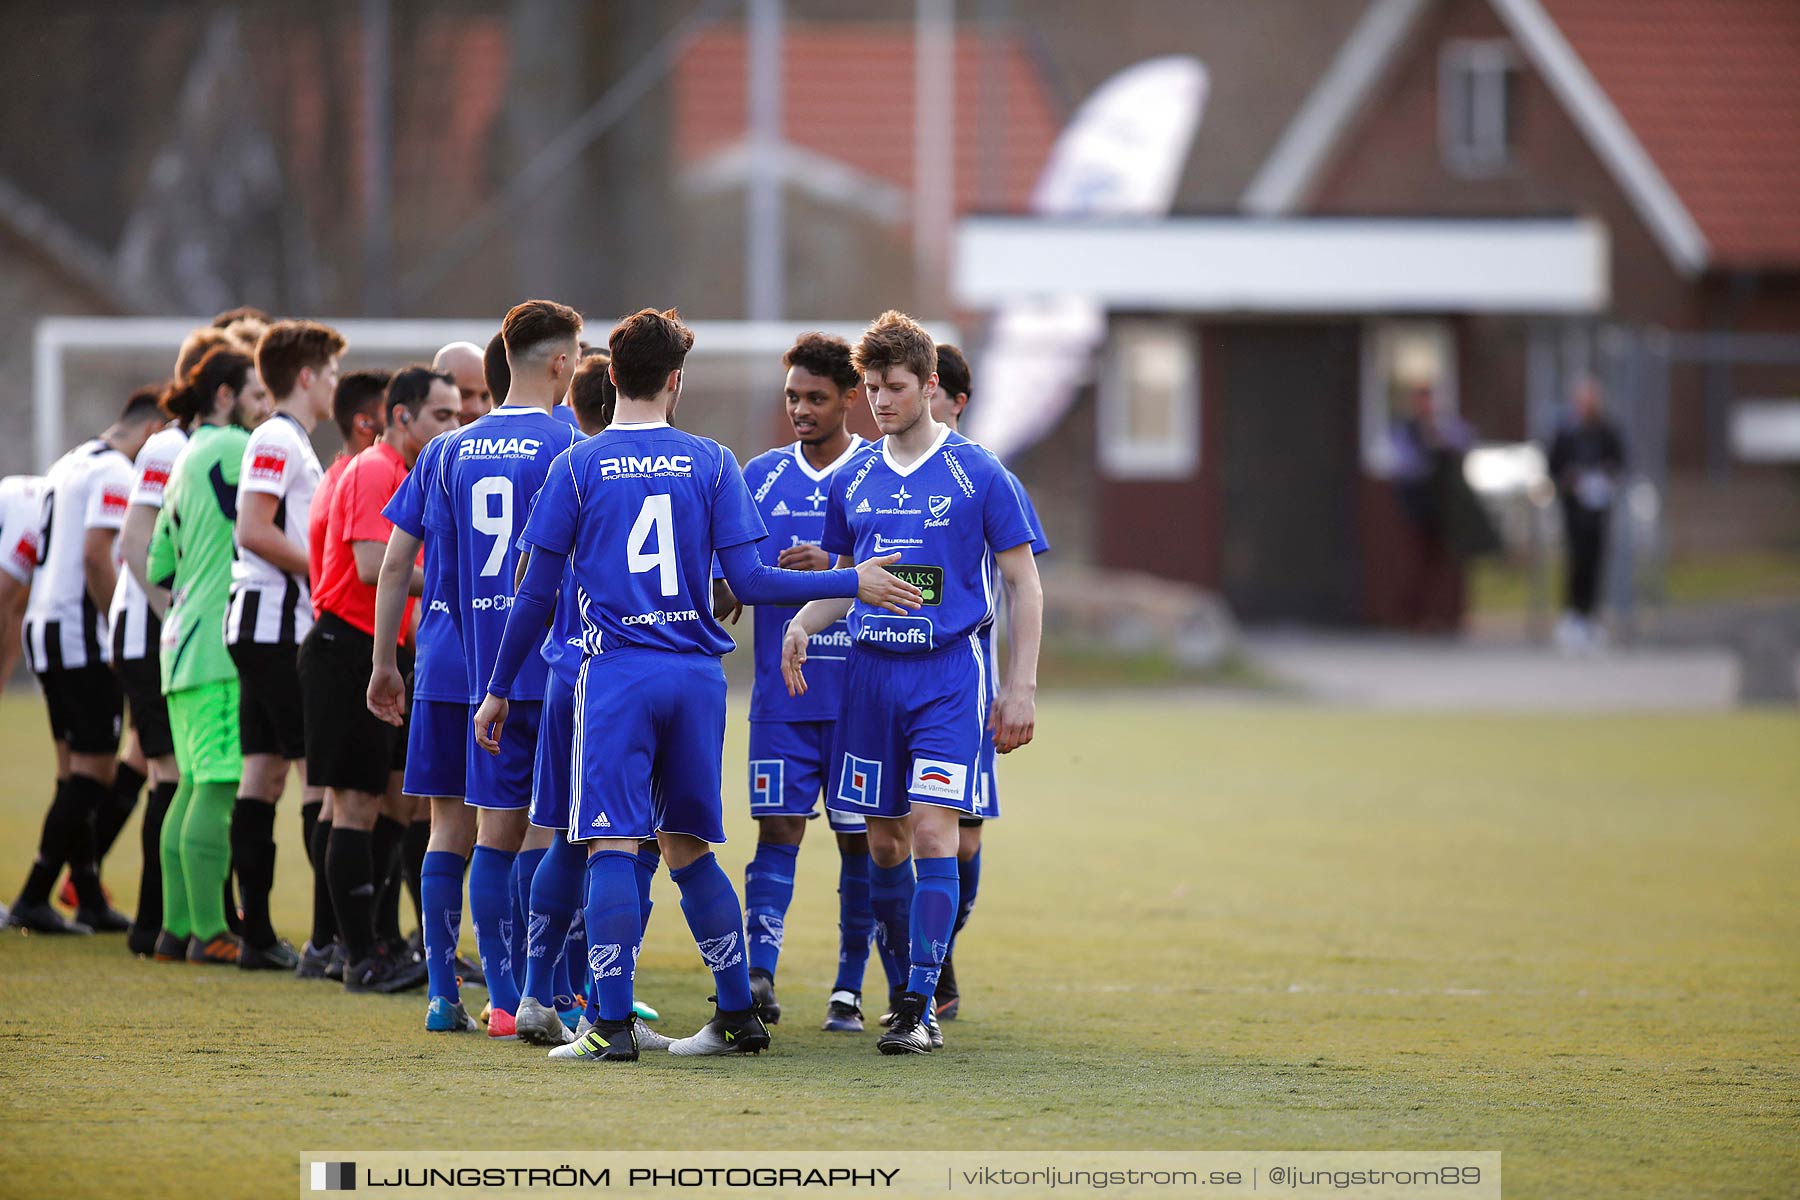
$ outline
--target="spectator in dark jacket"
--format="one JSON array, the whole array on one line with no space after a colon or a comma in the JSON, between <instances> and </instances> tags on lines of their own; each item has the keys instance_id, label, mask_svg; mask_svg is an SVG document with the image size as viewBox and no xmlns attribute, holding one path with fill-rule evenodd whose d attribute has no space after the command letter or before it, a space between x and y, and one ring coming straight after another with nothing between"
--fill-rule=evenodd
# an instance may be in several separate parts
<instances>
[{"instance_id":1,"label":"spectator in dark jacket","mask_svg":"<svg viewBox=\"0 0 1800 1200\"><path fill-rule=\"evenodd\" d=\"M1622 442L1616 427L1604 414L1599 387L1592 378L1584 378L1577 383L1573 398L1573 420L1555 435L1548 452L1548 469L1561 501L1566 535L1567 559L1564 613L1557 630L1558 644L1570 652L1597 648L1601 632L1594 620L1611 514L1625 464Z\"/></svg>"}]
</instances>

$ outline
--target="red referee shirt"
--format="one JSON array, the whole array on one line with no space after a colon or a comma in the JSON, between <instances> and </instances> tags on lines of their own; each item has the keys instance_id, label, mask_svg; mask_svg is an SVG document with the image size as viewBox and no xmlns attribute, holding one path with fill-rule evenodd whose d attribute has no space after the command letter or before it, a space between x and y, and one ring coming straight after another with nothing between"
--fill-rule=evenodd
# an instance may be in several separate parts
<instances>
[{"instance_id":1,"label":"red referee shirt","mask_svg":"<svg viewBox=\"0 0 1800 1200\"><path fill-rule=\"evenodd\" d=\"M322 611L319 601L320 583L323 566L326 529L331 497L334 492L336 483L354 457L341 450L324 475L314 495L309 522L309 585L314 618Z\"/></svg>"},{"instance_id":2,"label":"red referee shirt","mask_svg":"<svg viewBox=\"0 0 1800 1200\"><path fill-rule=\"evenodd\" d=\"M385 544L393 526L381 513L404 479L408 471L401 454L385 442L379 442L349 460L329 498L318 583L313 596L319 613L329 612L366 633L373 634L376 588L361 581L357 574L352 543L360 540ZM411 625L414 598L409 597L401 628L401 640Z\"/></svg>"}]
</instances>

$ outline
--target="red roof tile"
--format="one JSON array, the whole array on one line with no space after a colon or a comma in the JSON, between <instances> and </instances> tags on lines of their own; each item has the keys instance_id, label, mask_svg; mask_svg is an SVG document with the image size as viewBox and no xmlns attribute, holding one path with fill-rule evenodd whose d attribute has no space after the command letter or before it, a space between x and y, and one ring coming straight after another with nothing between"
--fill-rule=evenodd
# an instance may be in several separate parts
<instances>
[{"instance_id":1,"label":"red roof tile","mask_svg":"<svg viewBox=\"0 0 1800 1200\"><path fill-rule=\"evenodd\" d=\"M910 25L809 26L789 24L784 31L783 132L789 143L840 161L901 188L911 187L913 170L914 48ZM1037 70L1013 39L959 31L955 39L955 186L958 212L1023 209L1060 126ZM685 47L676 72L676 143L680 161L687 165L742 140L747 130L745 35L740 26L702 32ZM994 95L1005 111L1003 126L984 129L978 110ZM996 182L999 197L990 194L984 180ZM985 78L998 62L998 79ZM983 166L990 151L999 161Z\"/></svg>"},{"instance_id":2,"label":"red roof tile","mask_svg":"<svg viewBox=\"0 0 1800 1200\"><path fill-rule=\"evenodd\" d=\"M1718 266L1800 266L1800 1L1782 0L1545 0L1545 7L1700 226Z\"/></svg>"}]
</instances>

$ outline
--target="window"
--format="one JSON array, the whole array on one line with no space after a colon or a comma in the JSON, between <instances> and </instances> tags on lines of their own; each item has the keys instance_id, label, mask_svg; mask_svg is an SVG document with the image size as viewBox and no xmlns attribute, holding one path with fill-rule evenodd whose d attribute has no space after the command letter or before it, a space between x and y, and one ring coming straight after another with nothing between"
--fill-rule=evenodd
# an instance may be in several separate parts
<instances>
[{"instance_id":1,"label":"window","mask_svg":"<svg viewBox=\"0 0 1800 1200\"><path fill-rule=\"evenodd\" d=\"M1508 41L1448 41L1441 50L1439 69L1439 130L1443 162L1452 173L1466 177L1485 177L1503 172L1510 164L1518 98L1519 67L1516 55Z\"/></svg>"},{"instance_id":2,"label":"window","mask_svg":"<svg viewBox=\"0 0 1800 1200\"><path fill-rule=\"evenodd\" d=\"M1184 322L1131 320L1115 322L1099 398L1099 439L1101 463L1108 475L1119 478L1185 478L1195 473L1199 449L1199 363L1195 330Z\"/></svg>"},{"instance_id":3,"label":"window","mask_svg":"<svg viewBox=\"0 0 1800 1200\"><path fill-rule=\"evenodd\" d=\"M1432 320L1395 320L1371 322L1365 329L1362 357L1361 435L1363 468L1377 477L1388 478L1406 469L1404 443L1395 436L1400 425L1415 415L1428 395L1431 413L1442 422L1457 423L1458 403L1454 334L1446 322Z\"/></svg>"}]
</instances>

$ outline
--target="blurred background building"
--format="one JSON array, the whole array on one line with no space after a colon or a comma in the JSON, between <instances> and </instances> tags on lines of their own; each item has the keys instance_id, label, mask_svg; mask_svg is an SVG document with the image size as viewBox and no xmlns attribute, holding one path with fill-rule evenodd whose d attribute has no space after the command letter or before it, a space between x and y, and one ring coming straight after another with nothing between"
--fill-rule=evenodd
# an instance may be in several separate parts
<instances>
[{"instance_id":1,"label":"blurred background building","mask_svg":"<svg viewBox=\"0 0 1800 1200\"><path fill-rule=\"evenodd\" d=\"M641 304L677 305L692 319L858 323L891 306L955 327L976 356L976 419L1033 489L1063 562L1147 573L1221 594L1245 621L1455 629L1471 601L1461 544L1441 571L1408 519L1395 432L1422 413L1472 451L1466 473L1517 570L1492 576L1544 602L1555 533L1540 456L1581 376L1594 376L1629 448L1607 590L1620 612L1659 598L1666 562L1704 554L1792 555L1800 526L1800 6L1781 0L723 0L326 0L306 5L70 1L0 8L0 125L0 472L32 469L42 317L202 316L245 302L278 314L489 321L529 294L575 303L596 329ZM1173 122L1166 205L1126 216L1100 202L1044 200L1060 137L1110 79L1170 55L1200 64L1194 123ZM690 388L694 425L747 451L782 436L775 353L710 357ZM168 351L60 348L63 447L97 427L130 387L167 370ZM1093 320L1035 375L983 354L1000 313L1054 314L1070 303Z\"/></svg>"}]
</instances>

